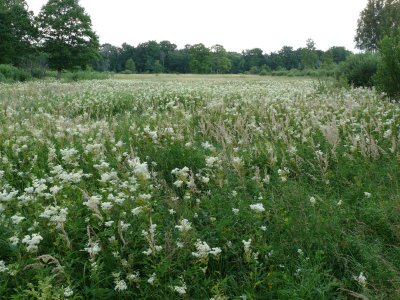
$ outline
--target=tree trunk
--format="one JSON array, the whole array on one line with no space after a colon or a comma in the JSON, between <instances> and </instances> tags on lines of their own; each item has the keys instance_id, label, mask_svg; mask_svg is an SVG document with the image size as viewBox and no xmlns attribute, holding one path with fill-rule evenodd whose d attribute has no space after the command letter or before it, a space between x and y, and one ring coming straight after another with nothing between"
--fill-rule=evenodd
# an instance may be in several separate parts
<instances>
[{"instance_id":1,"label":"tree trunk","mask_svg":"<svg viewBox=\"0 0 400 300\"><path fill-rule=\"evenodd\" d=\"M57 80L60 80L61 78L61 74L62 70L61 69L57 69Z\"/></svg>"}]
</instances>

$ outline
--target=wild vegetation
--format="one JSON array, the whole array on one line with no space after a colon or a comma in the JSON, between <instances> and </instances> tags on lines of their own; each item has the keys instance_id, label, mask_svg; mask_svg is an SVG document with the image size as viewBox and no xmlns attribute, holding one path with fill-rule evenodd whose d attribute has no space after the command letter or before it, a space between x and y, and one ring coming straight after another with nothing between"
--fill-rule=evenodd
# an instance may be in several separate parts
<instances>
[{"instance_id":1,"label":"wild vegetation","mask_svg":"<svg viewBox=\"0 0 400 300\"><path fill-rule=\"evenodd\" d=\"M63 84L59 82L32 82L0 86L0 294L3 299L337 299L394 299L400 294L400 181L400 108L371 89L335 89L331 84L307 79L273 79L269 77L207 77L162 75L153 77L135 76L136 80L114 79Z\"/></svg>"}]
</instances>

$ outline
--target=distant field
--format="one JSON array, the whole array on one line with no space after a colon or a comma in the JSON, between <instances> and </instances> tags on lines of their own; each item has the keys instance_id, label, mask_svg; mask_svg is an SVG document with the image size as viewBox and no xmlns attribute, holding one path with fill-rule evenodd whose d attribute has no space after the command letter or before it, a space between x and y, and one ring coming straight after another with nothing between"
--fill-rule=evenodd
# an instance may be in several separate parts
<instances>
[{"instance_id":1,"label":"distant field","mask_svg":"<svg viewBox=\"0 0 400 300\"><path fill-rule=\"evenodd\" d=\"M267 77L243 75L115 75L112 79L72 83L36 82L0 86L0 299L343 299L398 299L400 292L400 105L388 102L371 89L336 89L332 83L304 78Z\"/></svg>"}]
</instances>

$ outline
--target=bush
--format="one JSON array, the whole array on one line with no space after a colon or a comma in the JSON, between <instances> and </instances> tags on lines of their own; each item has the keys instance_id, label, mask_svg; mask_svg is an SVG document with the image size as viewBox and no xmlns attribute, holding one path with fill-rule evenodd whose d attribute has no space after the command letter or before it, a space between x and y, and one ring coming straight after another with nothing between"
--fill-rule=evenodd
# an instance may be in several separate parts
<instances>
[{"instance_id":1,"label":"bush","mask_svg":"<svg viewBox=\"0 0 400 300\"><path fill-rule=\"evenodd\" d=\"M378 55L371 53L367 53L363 54L356 54L348 57L346 61L342 62L339 66L338 71L336 74L337 79L342 77L346 79L349 84L355 87L371 87L375 84L373 78L377 71L378 59Z\"/></svg>"},{"instance_id":2,"label":"bush","mask_svg":"<svg viewBox=\"0 0 400 300\"><path fill-rule=\"evenodd\" d=\"M77 71L75 72L69 72L64 74L63 77L65 81L69 82L73 81L90 80L101 80L111 78L110 73L103 72L83 71Z\"/></svg>"},{"instance_id":3,"label":"bush","mask_svg":"<svg viewBox=\"0 0 400 300\"><path fill-rule=\"evenodd\" d=\"M1 66L0 64L0 72L1 76L0 77L0 81L5 82L26 81L30 79L31 75L26 71L22 69L17 68L11 65L6 65L2 64Z\"/></svg>"},{"instance_id":4,"label":"bush","mask_svg":"<svg viewBox=\"0 0 400 300\"><path fill-rule=\"evenodd\" d=\"M381 59L378 65L378 70L376 76L376 84L377 90L386 93L390 98L400 100L400 30L396 35L388 36L383 39L379 45Z\"/></svg>"}]
</instances>

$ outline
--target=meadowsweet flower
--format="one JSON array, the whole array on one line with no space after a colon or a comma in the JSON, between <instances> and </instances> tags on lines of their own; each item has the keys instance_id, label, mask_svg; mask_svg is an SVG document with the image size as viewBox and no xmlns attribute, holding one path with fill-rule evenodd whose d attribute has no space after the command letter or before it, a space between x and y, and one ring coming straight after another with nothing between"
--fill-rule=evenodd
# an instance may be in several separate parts
<instances>
[{"instance_id":1,"label":"meadowsweet flower","mask_svg":"<svg viewBox=\"0 0 400 300\"><path fill-rule=\"evenodd\" d=\"M199 240L197 240L197 241L195 244L197 250L196 252L192 252L192 255L198 258L202 261L206 262L208 259L209 254L216 256L217 256L223 251L218 247L211 248L206 242Z\"/></svg>"},{"instance_id":2,"label":"meadowsweet flower","mask_svg":"<svg viewBox=\"0 0 400 300\"><path fill-rule=\"evenodd\" d=\"M65 288L64 291L64 296L68 298L69 297L73 295L74 293L71 287L69 286Z\"/></svg>"},{"instance_id":3,"label":"meadowsweet flower","mask_svg":"<svg viewBox=\"0 0 400 300\"><path fill-rule=\"evenodd\" d=\"M14 246L18 245L18 244L20 240L17 236L14 236L10 238L9 237L9 241L12 243L10 244Z\"/></svg>"},{"instance_id":4,"label":"meadowsweet flower","mask_svg":"<svg viewBox=\"0 0 400 300\"><path fill-rule=\"evenodd\" d=\"M3 273L8 271L9 269L6 265L4 261L2 260L0 260L0 273Z\"/></svg>"},{"instance_id":5,"label":"meadowsweet flower","mask_svg":"<svg viewBox=\"0 0 400 300\"><path fill-rule=\"evenodd\" d=\"M127 275L127 280L131 281L135 281L139 279L140 275L138 271L135 272Z\"/></svg>"},{"instance_id":6,"label":"meadowsweet flower","mask_svg":"<svg viewBox=\"0 0 400 300\"><path fill-rule=\"evenodd\" d=\"M214 157L210 156L211 157L206 157L206 166L210 168L212 168L215 164L219 162L219 158L218 157Z\"/></svg>"},{"instance_id":7,"label":"meadowsweet flower","mask_svg":"<svg viewBox=\"0 0 400 300\"><path fill-rule=\"evenodd\" d=\"M140 207L137 207L131 210L131 212L134 216L138 215L143 211L143 207L139 206Z\"/></svg>"},{"instance_id":8,"label":"meadowsweet flower","mask_svg":"<svg viewBox=\"0 0 400 300\"><path fill-rule=\"evenodd\" d=\"M84 251L88 252L91 257L95 257L101 250L101 248L98 241L95 242L90 243L87 245L89 246L84 248Z\"/></svg>"},{"instance_id":9,"label":"meadowsweet flower","mask_svg":"<svg viewBox=\"0 0 400 300\"><path fill-rule=\"evenodd\" d=\"M243 245L245 254L244 258L245 257L246 262L248 262L252 259L251 258L252 253L251 246L252 239L247 240L249 241L242 240Z\"/></svg>"},{"instance_id":10,"label":"meadowsweet flower","mask_svg":"<svg viewBox=\"0 0 400 300\"><path fill-rule=\"evenodd\" d=\"M153 273L149 278L147 281L150 285L153 285L156 279L156 273Z\"/></svg>"},{"instance_id":11,"label":"meadowsweet flower","mask_svg":"<svg viewBox=\"0 0 400 300\"><path fill-rule=\"evenodd\" d=\"M179 231L184 233L190 231L192 229L191 224L187 219L183 219L180 221L180 225L176 225L175 228L177 228Z\"/></svg>"},{"instance_id":12,"label":"meadowsweet flower","mask_svg":"<svg viewBox=\"0 0 400 300\"><path fill-rule=\"evenodd\" d=\"M309 200L310 202L313 207L316 203L316 198L312 196L312 198L311 196Z\"/></svg>"},{"instance_id":13,"label":"meadowsweet flower","mask_svg":"<svg viewBox=\"0 0 400 300\"><path fill-rule=\"evenodd\" d=\"M13 215L11 218L12 223L15 225L19 224L19 223L25 219L26 218L22 216L19 214L15 214L17 215Z\"/></svg>"},{"instance_id":14,"label":"meadowsweet flower","mask_svg":"<svg viewBox=\"0 0 400 300\"><path fill-rule=\"evenodd\" d=\"M255 211L259 213L264 212L265 210L265 209L262 203L258 203L250 205L250 209Z\"/></svg>"},{"instance_id":15,"label":"meadowsweet flower","mask_svg":"<svg viewBox=\"0 0 400 300\"><path fill-rule=\"evenodd\" d=\"M364 287L367 285L367 279L365 275L364 275L362 271L358 276L353 276L353 279L359 284Z\"/></svg>"},{"instance_id":16,"label":"meadowsweet flower","mask_svg":"<svg viewBox=\"0 0 400 300\"><path fill-rule=\"evenodd\" d=\"M178 180L173 183L176 187L180 188L183 184L184 182L182 180Z\"/></svg>"},{"instance_id":17,"label":"meadowsweet flower","mask_svg":"<svg viewBox=\"0 0 400 300\"><path fill-rule=\"evenodd\" d=\"M173 287L174 291L176 291L179 295L183 295L187 293L186 292L187 287L185 281L184 283L183 281L181 286L175 286Z\"/></svg>"},{"instance_id":18,"label":"meadowsweet flower","mask_svg":"<svg viewBox=\"0 0 400 300\"><path fill-rule=\"evenodd\" d=\"M58 225L65 222L67 217L68 212L68 208L62 208L58 206L49 206L47 207L46 207L45 211L40 214L40 217L43 218L49 219L52 222Z\"/></svg>"},{"instance_id":19,"label":"meadowsweet flower","mask_svg":"<svg viewBox=\"0 0 400 300\"><path fill-rule=\"evenodd\" d=\"M236 208L232 208L232 212L236 215L238 215L240 210Z\"/></svg>"},{"instance_id":20,"label":"meadowsweet flower","mask_svg":"<svg viewBox=\"0 0 400 300\"><path fill-rule=\"evenodd\" d=\"M114 290L119 292L122 291L126 290L127 289L127 285L125 281L120 279L115 279L114 283L115 285Z\"/></svg>"},{"instance_id":21,"label":"meadowsweet flower","mask_svg":"<svg viewBox=\"0 0 400 300\"><path fill-rule=\"evenodd\" d=\"M27 250L29 252L36 252L38 249L38 245L43 239L43 238L39 233L37 234L27 235L22 239L22 243L26 244Z\"/></svg>"},{"instance_id":22,"label":"meadowsweet flower","mask_svg":"<svg viewBox=\"0 0 400 300\"><path fill-rule=\"evenodd\" d=\"M101 208L106 211L111 209L113 207L113 203L111 202L105 202L101 203Z\"/></svg>"},{"instance_id":23,"label":"meadowsweet flower","mask_svg":"<svg viewBox=\"0 0 400 300\"><path fill-rule=\"evenodd\" d=\"M367 198L369 198L373 195L372 194L368 192L364 192L364 196Z\"/></svg>"},{"instance_id":24,"label":"meadowsweet flower","mask_svg":"<svg viewBox=\"0 0 400 300\"><path fill-rule=\"evenodd\" d=\"M112 221L108 221L103 224L107 227L111 227L113 225L114 221L110 220Z\"/></svg>"}]
</instances>

